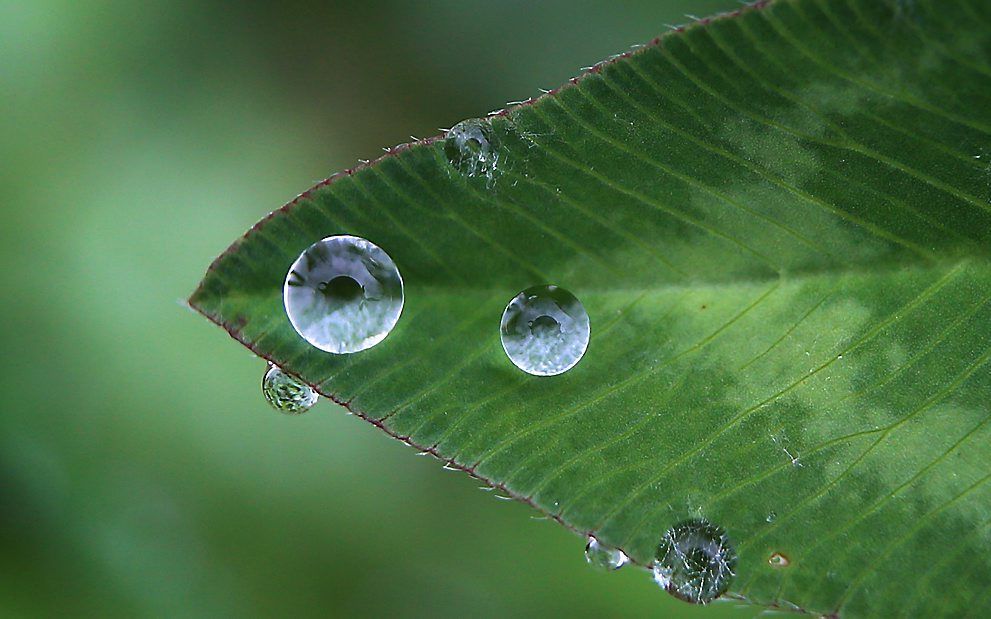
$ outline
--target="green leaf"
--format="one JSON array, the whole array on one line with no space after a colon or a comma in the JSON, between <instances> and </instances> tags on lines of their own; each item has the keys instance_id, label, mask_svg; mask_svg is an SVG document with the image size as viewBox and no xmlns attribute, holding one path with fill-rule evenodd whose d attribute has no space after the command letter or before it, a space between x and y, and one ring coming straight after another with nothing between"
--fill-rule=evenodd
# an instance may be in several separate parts
<instances>
[{"instance_id":1,"label":"green leaf","mask_svg":"<svg viewBox=\"0 0 991 619\"><path fill-rule=\"evenodd\" d=\"M466 175L448 161L439 137L396 148L379 160L325 180L258 224L214 262L190 303L244 344L403 441L435 454L648 566L665 531L682 520L702 517L723 528L739 555L731 594L762 605L855 616L896 612L919 616L991 612L991 133L991 4L982 0L778 0L687 27L595 68L571 85L487 119L499 159L492 174ZM406 306L397 327L380 345L341 357L310 348L292 329L281 304L287 267L310 243L343 232L367 238L390 253L405 280ZM500 346L498 327L503 307L520 290L541 283L560 284L581 299L591 318L592 338L584 360L560 377L532 377L513 367Z\"/></svg>"}]
</instances>

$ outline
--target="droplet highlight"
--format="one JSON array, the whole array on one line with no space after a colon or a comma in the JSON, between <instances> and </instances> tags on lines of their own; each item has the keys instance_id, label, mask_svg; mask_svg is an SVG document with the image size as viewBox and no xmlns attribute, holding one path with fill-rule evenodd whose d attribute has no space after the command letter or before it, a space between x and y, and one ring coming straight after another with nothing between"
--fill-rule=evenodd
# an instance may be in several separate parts
<instances>
[{"instance_id":1,"label":"droplet highlight","mask_svg":"<svg viewBox=\"0 0 991 619\"><path fill-rule=\"evenodd\" d=\"M368 349L382 341L392 330L400 317L404 303L403 284L398 268L390 257L374 243L356 236L340 235L326 238L313 244L298 257L289 270L284 285L284 306L292 326L302 338L318 349L335 354L353 353Z\"/></svg>"},{"instance_id":2,"label":"droplet highlight","mask_svg":"<svg viewBox=\"0 0 991 619\"><path fill-rule=\"evenodd\" d=\"M262 392L267 402L276 410L288 415L299 415L309 410L318 400L318 393L308 385L285 373L281 368L270 364L262 379Z\"/></svg>"},{"instance_id":3,"label":"droplet highlight","mask_svg":"<svg viewBox=\"0 0 991 619\"><path fill-rule=\"evenodd\" d=\"M666 532L657 549L653 572L655 581L671 595L684 601L695 604L707 604L726 592L735 574L737 554L723 529L703 519L693 519L679 523Z\"/></svg>"},{"instance_id":4,"label":"droplet highlight","mask_svg":"<svg viewBox=\"0 0 991 619\"><path fill-rule=\"evenodd\" d=\"M611 571L620 569L629 562L628 556L621 550L601 544L595 537L589 536L585 549L585 557L587 562L594 567Z\"/></svg>"},{"instance_id":5,"label":"droplet highlight","mask_svg":"<svg viewBox=\"0 0 991 619\"><path fill-rule=\"evenodd\" d=\"M788 567L790 564L790 560L784 555L780 553L775 552L769 557L768 561L769 565L773 567L780 568Z\"/></svg>"},{"instance_id":6,"label":"droplet highlight","mask_svg":"<svg viewBox=\"0 0 991 619\"><path fill-rule=\"evenodd\" d=\"M590 334L590 326L588 314L579 300L567 290L553 285L543 285L529 288L521 292L512 299L503 312L500 331L503 348L513 363L524 372L539 376L553 376L567 371L576 365L584 355L588 345Z\"/></svg>"},{"instance_id":7,"label":"droplet highlight","mask_svg":"<svg viewBox=\"0 0 991 619\"><path fill-rule=\"evenodd\" d=\"M500 155L498 142L489 123L478 119L469 119L459 123L447 131L445 136L444 151L448 160L461 174L472 177L479 176L485 176L490 182L498 168Z\"/></svg>"}]
</instances>

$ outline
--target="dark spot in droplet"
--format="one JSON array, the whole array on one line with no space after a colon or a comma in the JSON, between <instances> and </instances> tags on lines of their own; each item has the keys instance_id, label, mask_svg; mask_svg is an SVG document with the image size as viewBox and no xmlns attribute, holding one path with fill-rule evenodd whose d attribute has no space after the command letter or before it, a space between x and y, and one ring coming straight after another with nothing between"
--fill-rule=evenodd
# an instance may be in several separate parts
<instances>
[{"instance_id":1,"label":"dark spot in droplet","mask_svg":"<svg viewBox=\"0 0 991 619\"><path fill-rule=\"evenodd\" d=\"M341 275L332 279L328 282L324 282L318 285L318 289L328 297L340 303L349 303L360 299L363 295L363 288L356 280L351 277L345 275Z\"/></svg>"},{"instance_id":2,"label":"dark spot in droplet","mask_svg":"<svg viewBox=\"0 0 991 619\"><path fill-rule=\"evenodd\" d=\"M560 325L552 316L542 315L528 323L529 328L534 335L549 334L553 334L560 333L561 329Z\"/></svg>"}]
</instances>

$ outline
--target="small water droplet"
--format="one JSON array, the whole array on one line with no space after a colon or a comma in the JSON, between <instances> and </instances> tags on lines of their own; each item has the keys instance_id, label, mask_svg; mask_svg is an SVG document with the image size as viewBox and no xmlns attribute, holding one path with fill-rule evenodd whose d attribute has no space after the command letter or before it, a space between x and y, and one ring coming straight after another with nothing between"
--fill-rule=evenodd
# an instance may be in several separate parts
<instances>
[{"instance_id":1,"label":"small water droplet","mask_svg":"<svg viewBox=\"0 0 991 619\"><path fill-rule=\"evenodd\" d=\"M697 604L705 604L717 598L726 592L735 573L737 554L723 529L703 519L693 519L679 523L666 532L657 549L653 571L655 581L671 595L686 602Z\"/></svg>"},{"instance_id":2,"label":"small water droplet","mask_svg":"<svg viewBox=\"0 0 991 619\"><path fill-rule=\"evenodd\" d=\"M622 550L603 545L595 537L589 536L585 551L585 557L587 562L594 567L609 570L617 570L623 567L630 560Z\"/></svg>"},{"instance_id":3,"label":"small water droplet","mask_svg":"<svg viewBox=\"0 0 991 619\"><path fill-rule=\"evenodd\" d=\"M309 386L282 371L279 367L270 364L263 377L261 388L264 397L273 408L288 415L299 415L309 410L318 401L318 394Z\"/></svg>"},{"instance_id":4,"label":"small water droplet","mask_svg":"<svg viewBox=\"0 0 991 619\"><path fill-rule=\"evenodd\" d=\"M402 279L394 262L381 248L364 239L347 234L326 238L313 244L300 255L289 270L284 287L284 305L291 324L300 336L320 350L338 354L362 351L380 343L394 327L402 311L404 300Z\"/></svg>"},{"instance_id":5,"label":"small water droplet","mask_svg":"<svg viewBox=\"0 0 991 619\"><path fill-rule=\"evenodd\" d=\"M495 137L490 124L478 119L469 119L459 123L446 132L444 150L446 156L452 165L461 173L467 176L485 176L491 181L498 166L499 160L499 145Z\"/></svg>"},{"instance_id":6,"label":"small water droplet","mask_svg":"<svg viewBox=\"0 0 991 619\"><path fill-rule=\"evenodd\" d=\"M551 376L563 373L576 365L586 351L590 334L590 325L588 315L580 301L565 289L550 284L527 288L511 300L504 311L501 322L501 339L504 350L514 364L523 371L537 376Z\"/></svg>"},{"instance_id":7,"label":"small water droplet","mask_svg":"<svg viewBox=\"0 0 991 619\"><path fill-rule=\"evenodd\" d=\"M780 553L775 552L769 557L768 562L772 567L782 568L790 566L790 560L784 555Z\"/></svg>"},{"instance_id":8,"label":"small water droplet","mask_svg":"<svg viewBox=\"0 0 991 619\"><path fill-rule=\"evenodd\" d=\"M768 523L772 523L776 518L776 512L772 511L770 512L769 512L766 518L766 522Z\"/></svg>"}]
</instances>

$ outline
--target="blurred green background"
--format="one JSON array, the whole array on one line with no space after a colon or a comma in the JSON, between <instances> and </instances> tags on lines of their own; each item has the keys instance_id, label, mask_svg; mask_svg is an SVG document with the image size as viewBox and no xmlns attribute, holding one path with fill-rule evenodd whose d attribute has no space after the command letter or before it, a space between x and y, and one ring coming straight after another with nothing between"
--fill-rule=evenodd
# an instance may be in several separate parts
<instances>
[{"instance_id":1,"label":"blurred green background","mask_svg":"<svg viewBox=\"0 0 991 619\"><path fill-rule=\"evenodd\" d=\"M735 0L651 0L589 3L568 1L302 2L0 0L0 173L4 304L11 312L3 323L2 413L0 417L0 616L441 616L454 617L642 616L749 617L756 612L727 603L701 610L672 600L639 568L606 575L588 568L581 555L584 541L519 504L497 500L464 474L451 472L326 402L301 418L286 418L267 408L258 389L264 363L181 304L214 256L262 216L319 180L393 145L555 87L586 66L663 32L666 24L737 7Z\"/></svg>"}]
</instances>

